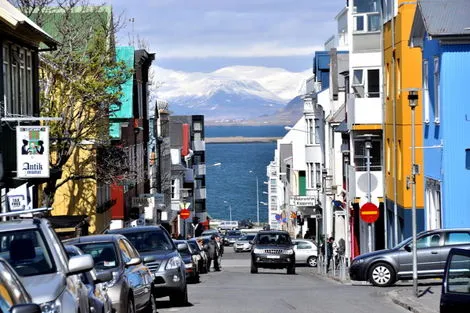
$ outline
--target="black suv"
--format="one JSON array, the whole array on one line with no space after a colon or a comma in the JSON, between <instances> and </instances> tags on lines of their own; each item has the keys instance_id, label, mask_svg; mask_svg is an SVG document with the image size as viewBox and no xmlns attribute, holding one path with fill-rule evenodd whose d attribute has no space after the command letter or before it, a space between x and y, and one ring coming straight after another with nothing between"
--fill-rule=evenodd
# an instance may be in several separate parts
<instances>
[{"instance_id":1,"label":"black suv","mask_svg":"<svg viewBox=\"0 0 470 313\"><path fill-rule=\"evenodd\" d=\"M257 273L259 268L280 269L287 268L287 274L295 274L295 259L294 246L291 240L289 233L285 231L259 231L252 242L251 259L251 273Z\"/></svg>"}]
</instances>

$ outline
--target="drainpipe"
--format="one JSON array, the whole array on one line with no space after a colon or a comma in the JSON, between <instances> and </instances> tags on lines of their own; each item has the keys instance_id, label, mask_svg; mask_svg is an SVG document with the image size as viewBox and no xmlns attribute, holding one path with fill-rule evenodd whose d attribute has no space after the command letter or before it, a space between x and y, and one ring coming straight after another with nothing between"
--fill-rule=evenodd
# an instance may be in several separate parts
<instances>
[{"instance_id":1,"label":"drainpipe","mask_svg":"<svg viewBox=\"0 0 470 313\"><path fill-rule=\"evenodd\" d=\"M393 167L393 181L394 221L394 241L393 246L398 243L398 218L397 195L397 144L396 115L396 88L395 57L395 14L393 14L391 19L392 51L391 81L392 83L392 103L393 133L393 151L394 158Z\"/></svg>"},{"instance_id":2,"label":"drainpipe","mask_svg":"<svg viewBox=\"0 0 470 313\"><path fill-rule=\"evenodd\" d=\"M386 154L386 106L386 93L384 92L385 88L384 88L386 80L386 74L384 70L384 55L383 55L381 59L382 79L382 99L383 103L382 118L382 164L383 178L383 182L386 182L387 175L386 170L385 162L384 162ZM384 225L384 246L386 250L388 247L388 217L386 195L386 183L382 184L383 191ZM384 9L382 6L380 12L381 22L381 35L382 39L380 43L380 51L384 54L384 32L383 13Z\"/></svg>"}]
</instances>

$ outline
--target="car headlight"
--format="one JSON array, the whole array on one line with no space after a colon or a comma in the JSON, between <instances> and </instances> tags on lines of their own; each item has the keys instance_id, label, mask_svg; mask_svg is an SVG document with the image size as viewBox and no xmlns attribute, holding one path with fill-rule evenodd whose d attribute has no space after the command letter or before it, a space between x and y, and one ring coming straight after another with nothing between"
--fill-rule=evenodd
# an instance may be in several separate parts
<instances>
[{"instance_id":1,"label":"car headlight","mask_svg":"<svg viewBox=\"0 0 470 313\"><path fill-rule=\"evenodd\" d=\"M193 267L193 263L191 262L189 263L185 263L184 266L185 264L185 268L192 268Z\"/></svg>"},{"instance_id":2,"label":"car headlight","mask_svg":"<svg viewBox=\"0 0 470 313\"><path fill-rule=\"evenodd\" d=\"M61 307L61 303L59 299L58 297L58 299L48 302L44 303L40 305L41 311L43 313L60 313L62 312Z\"/></svg>"},{"instance_id":3,"label":"car headlight","mask_svg":"<svg viewBox=\"0 0 470 313\"><path fill-rule=\"evenodd\" d=\"M284 250L283 253L283 254L292 255L294 253L293 249L286 249L288 250Z\"/></svg>"},{"instance_id":4,"label":"car headlight","mask_svg":"<svg viewBox=\"0 0 470 313\"><path fill-rule=\"evenodd\" d=\"M180 267L182 262L180 257L175 256L168 260L166 267L166 269L176 269Z\"/></svg>"},{"instance_id":5,"label":"car headlight","mask_svg":"<svg viewBox=\"0 0 470 313\"><path fill-rule=\"evenodd\" d=\"M255 248L253 252L256 254L260 254L264 252L263 249L261 249Z\"/></svg>"},{"instance_id":6,"label":"car headlight","mask_svg":"<svg viewBox=\"0 0 470 313\"><path fill-rule=\"evenodd\" d=\"M355 259L351 262L354 264L359 264L365 262L365 259L363 258L359 259Z\"/></svg>"}]
</instances>

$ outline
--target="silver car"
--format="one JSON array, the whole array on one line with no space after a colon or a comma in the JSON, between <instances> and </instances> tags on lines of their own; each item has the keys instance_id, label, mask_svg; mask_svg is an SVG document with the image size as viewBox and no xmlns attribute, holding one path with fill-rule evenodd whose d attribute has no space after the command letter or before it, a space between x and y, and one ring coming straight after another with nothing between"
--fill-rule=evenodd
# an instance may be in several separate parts
<instances>
[{"instance_id":1,"label":"silver car","mask_svg":"<svg viewBox=\"0 0 470 313\"><path fill-rule=\"evenodd\" d=\"M53 312L57 311L75 313L90 313L87 288L77 275L91 270L94 264L91 256L87 255L76 256L69 259L58 237L47 220L38 218L25 219L0 222L0 254L15 270L21 278L24 286L31 296L34 303L39 304L43 312Z\"/></svg>"},{"instance_id":2,"label":"silver car","mask_svg":"<svg viewBox=\"0 0 470 313\"><path fill-rule=\"evenodd\" d=\"M380 286L387 286L391 285L398 280L403 280L412 279L413 270L412 238L408 238L397 245L394 248L366 253L354 258L349 269L349 273L351 280L364 281L370 281L373 285ZM417 253L417 270L418 278L439 278L443 277L446 260L451 248L457 248L470 249L470 229L434 229L436 230L425 231L418 234L416 247Z\"/></svg>"},{"instance_id":3,"label":"silver car","mask_svg":"<svg viewBox=\"0 0 470 313\"><path fill-rule=\"evenodd\" d=\"M247 252L251 251L252 247L252 242L254 239L256 235L257 234L245 234L241 236L233 245L234 252Z\"/></svg>"},{"instance_id":4,"label":"silver car","mask_svg":"<svg viewBox=\"0 0 470 313\"><path fill-rule=\"evenodd\" d=\"M153 288L152 277L149 268L143 264L141 257L125 236L117 235L94 235L65 240L64 243L74 245L81 249L84 253L92 256L95 263L95 268L97 272L108 271L112 272L112 280L106 283L107 292L112 301L113 310L117 313L139 312L142 311L152 313L156 312L156 303L153 294Z\"/></svg>"},{"instance_id":5,"label":"silver car","mask_svg":"<svg viewBox=\"0 0 470 313\"><path fill-rule=\"evenodd\" d=\"M294 239L293 241L295 254L296 258L296 264L306 264L311 267L317 267L317 261L318 253L316 244L312 241L307 239Z\"/></svg>"}]
</instances>

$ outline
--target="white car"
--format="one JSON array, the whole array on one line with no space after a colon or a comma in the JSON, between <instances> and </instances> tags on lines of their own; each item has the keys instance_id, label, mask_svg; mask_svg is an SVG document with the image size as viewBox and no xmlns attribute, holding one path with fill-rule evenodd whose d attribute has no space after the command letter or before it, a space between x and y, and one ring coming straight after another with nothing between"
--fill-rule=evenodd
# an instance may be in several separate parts
<instances>
[{"instance_id":1,"label":"white car","mask_svg":"<svg viewBox=\"0 0 470 313\"><path fill-rule=\"evenodd\" d=\"M296 264L306 264L311 267L317 267L317 262L318 252L316 244L312 241L307 239L293 239L296 260Z\"/></svg>"},{"instance_id":2,"label":"white car","mask_svg":"<svg viewBox=\"0 0 470 313\"><path fill-rule=\"evenodd\" d=\"M257 234L244 234L235 242L233 246L234 252L247 252L251 251L252 246L252 242L256 235Z\"/></svg>"}]
</instances>

